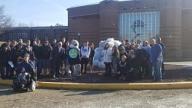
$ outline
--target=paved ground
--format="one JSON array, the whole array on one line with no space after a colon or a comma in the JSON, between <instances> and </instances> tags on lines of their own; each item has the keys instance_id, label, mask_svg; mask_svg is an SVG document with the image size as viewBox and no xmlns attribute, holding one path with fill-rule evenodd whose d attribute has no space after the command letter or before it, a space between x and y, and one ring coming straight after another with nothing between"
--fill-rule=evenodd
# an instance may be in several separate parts
<instances>
[{"instance_id":1,"label":"paved ground","mask_svg":"<svg viewBox=\"0 0 192 108\"><path fill-rule=\"evenodd\" d=\"M97 70L92 73L88 72L88 73L71 79L71 78L67 76L62 76L61 74L61 78L57 79L57 80L50 77L45 77L41 79L40 80L40 81L57 82L69 82L86 83L125 83L130 82L129 79L125 80L120 80L119 77L115 76L111 77L104 77L104 71L102 70ZM163 76L163 82L183 81L192 81L192 62L166 62L165 69L165 74ZM132 82L149 82L153 81L153 78L151 77L143 77L145 78L141 78L130 81Z\"/></svg>"},{"instance_id":2,"label":"paved ground","mask_svg":"<svg viewBox=\"0 0 192 108\"><path fill-rule=\"evenodd\" d=\"M151 91L153 90L137 91L77 91L59 90L55 90L39 89L34 92L20 93L15 93L8 87L0 86L0 108L191 108L192 104L192 89L184 90L162 90L156 91L158 90ZM176 66L170 65L166 65L166 74L164 77L164 81L185 81L192 80L192 74L191 72L192 68L188 66L182 66L180 65ZM84 76L82 81L85 82L89 81L96 82L102 82L107 80L100 76L96 76L92 75L87 81L86 76ZM106 81L114 80L110 79ZM149 82L152 80L147 80Z\"/></svg>"},{"instance_id":3,"label":"paved ground","mask_svg":"<svg viewBox=\"0 0 192 108\"><path fill-rule=\"evenodd\" d=\"M191 108L192 104L192 90L169 90L153 91L149 90L141 91L78 91L56 90L52 90L40 89L34 92L20 93L13 93L9 88L0 86L0 108Z\"/></svg>"},{"instance_id":4,"label":"paved ground","mask_svg":"<svg viewBox=\"0 0 192 108\"><path fill-rule=\"evenodd\" d=\"M163 77L163 81L165 82L182 81L192 81L192 64L189 66L191 62L185 62L185 65L179 65L179 63L177 62L175 63L173 62L169 63L168 62L165 66L165 75ZM76 78L72 80L70 80L67 78L61 78L58 80L56 80L48 78L40 79L43 81L48 81L55 82L53 81L64 82L72 82L89 83L104 83L102 82L109 83L113 82L118 83L125 83L129 81L124 81L120 80L116 77L105 77L101 74L105 72L100 71L99 73L89 73ZM142 79L138 79L131 82L150 82L154 79L152 78L144 78Z\"/></svg>"}]
</instances>

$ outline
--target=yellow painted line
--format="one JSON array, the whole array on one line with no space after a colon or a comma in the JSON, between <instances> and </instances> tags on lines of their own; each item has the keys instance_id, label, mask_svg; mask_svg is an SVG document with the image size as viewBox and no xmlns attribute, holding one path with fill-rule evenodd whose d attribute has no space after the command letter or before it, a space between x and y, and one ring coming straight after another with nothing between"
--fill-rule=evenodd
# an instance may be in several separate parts
<instances>
[{"instance_id":1,"label":"yellow painted line","mask_svg":"<svg viewBox=\"0 0 192 108\"><path fill-rule=\"evenodd\" d=\"M10 80L4 80L0 79L0 85L11 85L12 83L12 81Z\"/></svg>"},{"instance_id":2,"label":"yellow painted line","mask_svg":"<svg viewBox=\"0 0 192 108\"><path fill-rule=\"evenodd\" d=\"M192 82L182 82L164 83L64 83L46 82L40 82L38 83L39 87L46 88L65 89L82 90L156 90L173 89L192 89Z\"/></svg>"},{"instance_id":3,"label":"yellow painted line","mask_svg":"<svg viewBox=\"0 0 192 108\"><path fill-rule=\"evenodd\" d=\"M38 82L38 87L40 88L57 89L61 89L78 90L157 90L174 89L192 89L192 82L179 82L157 83L71 83L53 82ZM11 85L12 83L12 81L6 80L0 80L0 85Z\"/></svg>"}]
</instances>

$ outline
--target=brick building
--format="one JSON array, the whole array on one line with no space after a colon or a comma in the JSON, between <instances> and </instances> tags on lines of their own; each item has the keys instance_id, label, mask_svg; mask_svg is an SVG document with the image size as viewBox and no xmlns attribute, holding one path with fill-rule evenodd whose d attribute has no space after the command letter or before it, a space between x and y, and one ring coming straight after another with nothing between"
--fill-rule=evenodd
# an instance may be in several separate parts
<instances>
[{"instance_id":1,"label":"brick building","mask_svg":"<svg viewBox=\"0 0 192 108\"><path fill-rule=\"evenodd\" d=\"M76 7L68 8L68 17L69 37L78 39L81 41L85 41L85 40L97 42L100 40L105 39L109 37L113 37L121 40L126 39L132 40L133 39L139 39L144 40L149 39L152 37L161 36L166 46L166 59L169 61L192 60L192 35L191 37L192 31L192 0L139 0L123 1L105 0L97 4Z\"/></svg>"}]
</instances>

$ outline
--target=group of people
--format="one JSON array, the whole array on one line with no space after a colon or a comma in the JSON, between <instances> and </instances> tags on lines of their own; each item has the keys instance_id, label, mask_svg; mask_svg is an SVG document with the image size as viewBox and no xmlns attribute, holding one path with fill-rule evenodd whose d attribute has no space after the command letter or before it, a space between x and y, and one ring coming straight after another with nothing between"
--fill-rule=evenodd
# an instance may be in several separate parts
<instances>
[{"instance_id":1,"label":"group of people","mask_svg":"<svg viewBox=\"0 0 192 108\"><path fill-rule=\"evenodd\" d=\"M108 43L107 42L104 48L104 57L105 71L105 75L107 76L111 76L115 73L120 79L127 80L125 79L131 80L140 79L145 77L150 78L154 78L154 81L161 81L164 73L164 60L163 56L164 56L165 47L163 43L162 44L161 39L162 38L158 37L156 38L152 38L149 43L147 40L142 42L140 40L134 41L124 40L121 45L118 46Z\"/></svg>"},{"instance_id":2,"label":"group of people","mask_svg":"<svg viewBox=\"0 0 192 108\"><path fill-rule=\"evenodd\" d=\"M79 46L79 45L78 41L74 40L73 39L70 43L68 40L67 42L65 38L60 39L62 40L58 40L54 39L51 43L47 40L42 40L42 41L37 39L32 41L28 40L24 43L22 39L20 39L17 41L13 40L2 44L0 48L0 67L1 77L4 79L9 79L13 78L18 75L18 73L22 71L23 70L20 69L25 68L25 70L30 70L29 73L31 73L36 80L46 76L51 77L56 79L60 77L67 76L69 71L69 70L74 71L73 67L77 64L81 64L80 74L84 74L87 73L87 65L90 64L91 71L92 69L92 62L94 54L94 43L84 42L82 46Z\"/></svg>"},{"instance_id":3,"label":"group of people","mask_svg":"<svg viewBox=\"0 0 192 108\"><path fill-rule=\"evenodd\" d=\"M15 77L18 73L22 71L21 69L24 68L29 71L32 75L34 80L41 78L44 76L48 76L52 77L56 79L63 76L67 76L73 74L78 69L80 70L80 74L86 74L88 65L89 63L90 71L94 70L93 69L93 63L95 51L94 48L95 48L94 43L84 42L81 46L77 40L67 41L64 37L60 40L55 39L50 42L47 40L43 40L43 41L36 39L32 41L28 40L24 43L22 39L10 41L7 42L1 45L0 50L0 67L1 77L5 79L7 78L11 78ZM104 56L105 72L104 76L112 76L114 72L117 77L124 80L127 78L132 79L139 76L143 77L144 75L153 76L154 80L158 81L162 80L162 75L164 71L163 58L165 45L161 42L161 38L156 38L158 39L153 38L150 42L148 41L141 42L140 40L130 42L127 40L123 40L121 45L117 46L106 43L103 52Z\"/></svg>"}]
</instances>

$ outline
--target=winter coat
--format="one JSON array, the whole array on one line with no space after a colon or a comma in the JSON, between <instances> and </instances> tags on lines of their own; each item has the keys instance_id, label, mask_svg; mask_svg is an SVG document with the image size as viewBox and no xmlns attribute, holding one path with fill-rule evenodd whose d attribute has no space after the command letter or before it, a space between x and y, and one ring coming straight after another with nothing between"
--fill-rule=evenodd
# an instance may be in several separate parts
<instances>
[{"instance_id":1,"label":"winter coat","mask_svg":"<svg viewBox=\"0 0 192 108\"><path fill-rule=\"evenodd\" d=\"M104 62L107 63L111 63L112 61L112 48L108 48L104 50Z\"/></svg>"}]
</instances>

